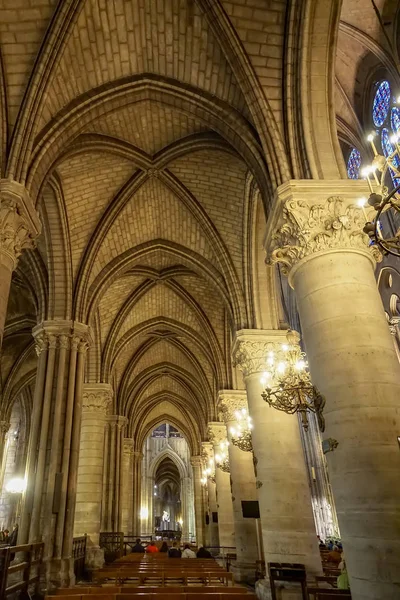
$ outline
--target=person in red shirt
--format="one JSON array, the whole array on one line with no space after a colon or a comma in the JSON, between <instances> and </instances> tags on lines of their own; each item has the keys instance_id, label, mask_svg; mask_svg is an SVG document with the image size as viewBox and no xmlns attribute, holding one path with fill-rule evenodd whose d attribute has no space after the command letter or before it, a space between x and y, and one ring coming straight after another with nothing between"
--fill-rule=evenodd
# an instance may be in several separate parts
<instances>
[{"instance_id":1,"label":"person in red shirt","mask_svg":"<svg viewBox=\"0 0 400 600\"><path fill-rule=\"evenodd\" d=\"M147 545L146 550L146 552L149 553L154 553L159 552L158 547L156 546L154 541L152 541Z\"/></svg>"}]
</instances>

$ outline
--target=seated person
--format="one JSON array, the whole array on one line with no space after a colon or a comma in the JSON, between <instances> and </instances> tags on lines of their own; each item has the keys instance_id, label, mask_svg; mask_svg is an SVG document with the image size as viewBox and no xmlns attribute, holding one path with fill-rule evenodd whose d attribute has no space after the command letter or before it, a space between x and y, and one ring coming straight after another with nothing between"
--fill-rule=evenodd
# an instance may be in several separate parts
<instances>
[{"instance_id":1,"label":"seated person","mask_svg":"<svg viewBox=\"0 0 400 600\"><path fill-rule=\"evenodd\" d=\"M195 552L191 549L189 544L185 544L185 546L184 550L182 554L182 558L196 558L196 556Z\"/></svg>"},{"instance_id":2,"label":"seated person","mask_svg":"<svg viewBox=\"0 0 400 600\"><path fill-rule=\"evenodd\" d=\"M201 546L198 551L197 554L197 558L212 558L212 557L211 553L202 546Z\"/></svg>"},{"instance_id":3,"label":"seated person","mask_svg":"<svg viewBox=\"0 0 400 600\"><path fill-rule=\"evenodd\" d=\"M328 553L327 557L327 561L333 563L337 565L341 562L341 554L339 551L338 547L335 545L332 550Z\"/></svg>"},{"instance_id":4,"label":"seated person","mask_svg":"<svg viewBox=\"0 0 400 600\"><path fill-rule=\"evenodd\" d=\"M163 553L167 553L168 551L168 545L166 541L164 541L159 551L159 552Z\"/></svg>"},{"instance_id":5,"label":"seated person","mask_svg":"<svg viewBox=\"0 0 400 600\"><path fill-rule=\"evenodd\" d=\"M180 549L178 548L177 543L178 542L173 542L172 548L170 548L168 554L169 558L181 558L182 554Z\"/></svg>"},{"instance_id":6,"label":"seated person","mask_svg":"<svg viewBox=\"0 0 400 600\"><path fill-rule=\"evenodd\" d=\"M145 552L145 548L142 546L140 538L137 538L136 541L135 545L132 548L132 553L143 553Z\"/></svg>"},{"instance_id":7,"label":"seated person","mask_svg":"<svg viewBox=\"0 0 400 600\"><path fill-rule=\"evenodd\" d=\"M155 543L154 541L151 541L146 548L146 552L149 553L155 553L159 552L158 548Z\"/></svg>"}]
</instances>

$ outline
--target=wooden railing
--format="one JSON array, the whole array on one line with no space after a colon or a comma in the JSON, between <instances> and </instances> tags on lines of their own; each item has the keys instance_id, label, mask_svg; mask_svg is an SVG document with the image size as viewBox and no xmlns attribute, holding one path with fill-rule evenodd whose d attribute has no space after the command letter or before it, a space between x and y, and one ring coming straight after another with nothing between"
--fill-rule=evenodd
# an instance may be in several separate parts
<instances>
[{"instance_id":1,"label":"wooden railing","mask_svg":"<svg viewBox=\"0 0 400 600\"><path fill-rule=\"evenodd\" d=\"M87 539L87 534L79 537L73 537L72 554L74 561L74 573L77 581L84 578L85 572L85 562Z\"/></svg>"},{"instance_id":2,"label":"wooden railing","mask_svg":"<svg viewBox=\"0 0 400 600\"><path fill-rule=\"evenodd\" d=\"M34 593L38 593L40 577L40 566L42 562L44 545L43 543L37 543L31 544L1 548L0 551L0 599L6 598L9 595L18 592L23 592L28 593L32 585ZM22 574L22 578L17 576Z\"/></svg>"}]
</instances>

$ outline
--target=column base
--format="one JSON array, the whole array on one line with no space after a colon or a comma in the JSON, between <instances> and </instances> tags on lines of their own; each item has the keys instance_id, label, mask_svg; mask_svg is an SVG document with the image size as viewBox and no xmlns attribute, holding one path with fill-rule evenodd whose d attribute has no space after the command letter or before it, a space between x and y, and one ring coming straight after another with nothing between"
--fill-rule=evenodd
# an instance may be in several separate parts
<instances>
[{"instance_id":1,"label":"column base","mask_svg":"<svg viewBox=\"0 0 400 600\"><path fill-rule=\"evenodd\" d=\"M302 592L300 584L280 582L275 582L276 596L276 600L303 600ZM261 600L272 600L270 583L268 579L261 579L256 582L255 586L256 596Z\"/></svg>"},{"instance_id":2,"label":"column base","mask_svg":"<svg viewBox=\"0 0 400 600\"><path fill-rule=\"evenodd\" d=\"M85 568L90 571L102 568L104 565L105 560L104 559L104 548L100 548L99 546L91 546L86 548L85 564Z\"/></svg>"},{"instance_id":3,"label":"column base","mask_svg":"<svg viewBox=\"0 0 400 600\"><path fill-rule=\"evenodd\" d=\"M235 561L231 563L230 569L233 574L235 582L242 583L246 583L250 585L254 585L255 579L256 563L247 563L239 561Z\"/></svg>"},{"instance_id":4,"label":"column base","mask_svg":"<svg viewBox=\"0 0 400 600\"><path fill-rule=\"evenodd\" d=\"M72 558L54 558L45 560L43 566L43 572L47 594L51 593L59 587L65 588L75 586L74 559Z\"/></svg>"}]
</instances>

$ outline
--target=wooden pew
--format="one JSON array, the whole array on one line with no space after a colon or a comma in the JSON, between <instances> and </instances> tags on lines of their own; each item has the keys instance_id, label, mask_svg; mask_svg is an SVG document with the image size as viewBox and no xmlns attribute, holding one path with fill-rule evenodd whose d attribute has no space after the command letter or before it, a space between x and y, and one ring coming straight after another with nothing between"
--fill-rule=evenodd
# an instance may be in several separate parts
<instances>
[{"instance_id":1,"label":"wooden pew","mask_svg":"<svg viewBox=\"0 0 400 600\"><path fill-rule=\"evenodd\" d=\"M309 600L337 600L340 598L351 600L351 595L350 590L345 590L330 588L311 587L307 586L307 592Z\"/></svg>"}]
</instances>

